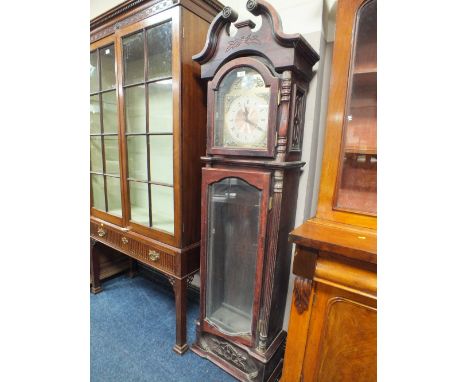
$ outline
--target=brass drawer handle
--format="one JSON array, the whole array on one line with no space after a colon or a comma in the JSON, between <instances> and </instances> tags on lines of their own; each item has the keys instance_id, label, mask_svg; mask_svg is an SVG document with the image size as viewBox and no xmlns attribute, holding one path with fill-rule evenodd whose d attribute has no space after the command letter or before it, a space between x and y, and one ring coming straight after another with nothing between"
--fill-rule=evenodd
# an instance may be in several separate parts
<instances>
[{"instance_id":1,"label":"brass drawer handle","mask_svg":"<svg viewBox=\"0 0 468 382\"><path fill-rule=\"evenodd\" d=\"M107 233L103 226L103 224L100 224L102 225L98 228L97 232L99 237L104 237L106 234Z\"/></svg>"},{"instance_id":2,"label":"brass drawer handle","mask_svg":"<svg viewBox=\"0 0 468 382\"><path fill-rule=\"evenodd\" d=\"M155 261L159 260L160 258L160 253L157 252L153 250L149 250L149 256L150 260Z\"/></svg>"},{"instance_id":3,"label":"brass drawer handle","mask_svg":"<svg viewBox=\"0 0 468 382\"><path fill-rule=\"evenodd\" d=\"M127 244L128 243L128 239L126 237L122 237L121 240L123 244Z\"/></svg>"}]
</instances>

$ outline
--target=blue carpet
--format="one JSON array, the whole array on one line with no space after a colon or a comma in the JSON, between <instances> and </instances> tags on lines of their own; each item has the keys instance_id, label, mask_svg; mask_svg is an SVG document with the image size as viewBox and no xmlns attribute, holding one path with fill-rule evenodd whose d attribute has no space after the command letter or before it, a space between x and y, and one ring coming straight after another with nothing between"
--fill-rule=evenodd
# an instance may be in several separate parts
<instances>
[{"instance_id":1,"label":"blue carpet","mask_svg":"<svg viewBox=\"0 0 468 382\"><path fill-rule=\"evenodd\" d=\"M198 356L189 349L182 357L172 351L175 339L175 310L173 293L162 286L141 276L132 279L124 275L103 282L103 292L91 296L91 382L186 382L211 382L236 381L231 376L209 361ZM195 340L195 322L198 317L199 307L197 303L188 300L187 328L189 345Z\"/></svg>"}]
</instances>

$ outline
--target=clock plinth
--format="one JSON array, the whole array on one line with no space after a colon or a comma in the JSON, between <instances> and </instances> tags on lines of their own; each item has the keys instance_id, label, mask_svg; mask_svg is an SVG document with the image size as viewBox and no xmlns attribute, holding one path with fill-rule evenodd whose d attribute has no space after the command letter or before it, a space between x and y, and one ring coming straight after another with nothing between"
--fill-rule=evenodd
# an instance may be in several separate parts
<instances>
[{"instance_id":1,"label":"clock plinth","mask_svg":"<svg viewBox=\"0 0 468 382\"><path fill-rule=\"evenodd\" d=\"M306 97L313 66L320 58L301 35L287 35L282 32L280 19L275 10L265 1L248 0L247 8L251 13L262 16L262 27L257 31L252 31L255 25L249 20L235 24L238 33L230 36L229 25L237 19L237 13L226 7L212 22L203 51L192 58L201 64L202 77L208 79L207 132L207 156L203 157L201 215L200 290L201 300L196 342L192 346L193 351L218 365L238 379L244 381L260 381L275 380L281 372L286 334L282 328L288 285L291 254L291 246L288 242L288 234L293 228L300 170L304 163L300 161Z\"/></svg>"}]
</instances>

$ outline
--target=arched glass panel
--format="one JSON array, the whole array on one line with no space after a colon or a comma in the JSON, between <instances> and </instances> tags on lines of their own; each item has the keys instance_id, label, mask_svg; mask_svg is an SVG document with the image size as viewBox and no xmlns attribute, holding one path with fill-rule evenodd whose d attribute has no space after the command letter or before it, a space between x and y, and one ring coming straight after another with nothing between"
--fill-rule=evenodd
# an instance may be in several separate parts
<instances>
[{"instance_id":1,"label":"arched glass panel","mask_svg":"<svg viewBox=\"0 0 468 382\"><path fill-rule=\"evenodd\" d=\"M216 93L214 143L215 147L238 148L267 149L267 142L270 92L270 88L266 86L262 76L257 71L250 67L245 66L236 68L229 72L222 80Z\"/></svg>"},{"instance_id":2,"label":"arched glass panel","mask_svg":"<svg viewBox=\"0 0 468 382\"><path fill-rule=\"evenodd\" d=\"M207 272L206 319L221 331L231 335L247 335L251 334L255 280L259 234L261 191L240 179L231 177L209 185L208 197Z\"/></svg>"},{"instance_id":3,"label":"arched glass panel","mask_svg":"<svg viewBox=\"0 0 468 382\"><path fill-rule=\"evenodd\" d=\"M377 0L371 0L362 6L357 15L354 34L354 43L348 88L348 99L347 99L340 167L341 171L335 199L335 208L363 213L376 216L377 208Z\"/></svg>"}]
</instances>

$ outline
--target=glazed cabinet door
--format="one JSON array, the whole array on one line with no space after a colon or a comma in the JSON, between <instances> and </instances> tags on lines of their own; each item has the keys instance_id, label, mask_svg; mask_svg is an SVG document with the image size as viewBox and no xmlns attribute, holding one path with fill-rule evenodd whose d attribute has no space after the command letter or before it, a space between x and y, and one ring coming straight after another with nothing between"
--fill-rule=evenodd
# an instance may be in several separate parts
<instances>
[{"instance_id":1,"label":"glazed cabinet door","mask_svg":"<svg viewBox=\"0 0 468 382\"><path fill-rule=\"evenodd\" d=\"M119 124L116 64L116 52L114 38L111 37L92 45L90 55L90 148L91 198L92 215L104 218L116 224L122 224L122 210L120 162L119 147L120 142L119 133Z\"/></svg>"},{"instance_id":2,"label":"glazed cabinet door","mask_svg":"<svg viewBox=\"0 0 468 382\"><path fill-rule=\"evenodd\" d=\"M116 32L119 62L121 105L121 116L123 127L123 142L122 149L126 164L124 185L128 209L127 221L132 230L170 244L175 244L178 234L177 213L179 206L179 189L178 185L179 153L179 108L179 62L178 58L179 44L179 9L171 9L167 11L120 30Z\"/></svg>"},{"instance_id":3,"label":"glazed cabinet door","mask_svg":"<svg viewBox=\"0 0 468 382\"><path fill-rule=\"evenodd\" d=\"M336 22L336 40L334 46L325 143L319 201L317 209L317 218L368 228L376 229L377 201L377 0L339 0L337 5Z\"/></svg>"},{"instance_id":4,"label":"glazed cabinet door","mask_svg":"<svg viewBox=\"0 0 468 382\"><path fill-rule=\"evenodd\" d=\"M202 217L203 236L202 241L202 275L205 279L202 290L204 305L204 324L219 335L238 338L247 345L252 345L258 314L265 234L265 229L269 198L270 174L266 172L250 171L238 171L208 168L203 168L202 201L206 206L201 206L204 213Z\"/></svg>"},{"instance_id":5,"label":"glazed cabinet door","mask_svg":"<svg viewBox=\"0 0 468 382\"><path fill-rule=\"evenodd\" d=\"M334 208L338 210L352 211L370 215L376 215L377 209L377 0L369 0L358 9L355 20L353 42L353 50L351 59L345 117L343 123L343 139L340 157L340 167L335 196Z\"/></svg>"}]
</instances>

